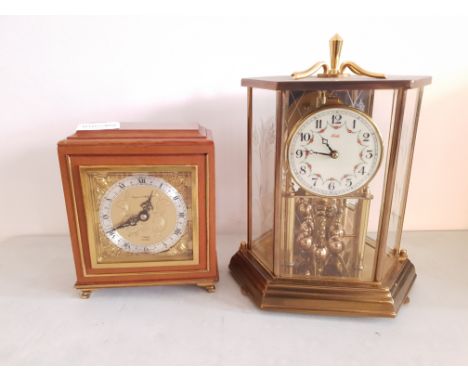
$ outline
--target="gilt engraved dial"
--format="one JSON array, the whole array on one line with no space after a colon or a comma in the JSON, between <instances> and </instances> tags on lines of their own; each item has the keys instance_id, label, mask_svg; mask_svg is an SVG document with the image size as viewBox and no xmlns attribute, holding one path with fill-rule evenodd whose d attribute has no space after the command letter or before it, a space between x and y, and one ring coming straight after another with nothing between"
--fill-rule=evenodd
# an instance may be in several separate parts
<instances>
[{"instance_id":1,"label":"gilt engraved dial","mask_svg":"<svg viewBox=\"0 0 468 382\"><path fill-rule=\"evenodd\" d=\"M107 238L115 245L126 252L135 253L158 253L166 251L176 244L184 234L187 226L187 208L182 196L171 184L160 178L143 174L136 174L124 178L113 184L102 197L99 210L100 225Z\"/></svg>"},{"instance_id":2,"label":"gilt engraved dial","mask_svg":"<svg viewBox=\"0 0 468 382\"><path fill-rule=\"evenodd\" d=\"M363 187L373 178L379 167L382 157L382 141L378 129L370 118L362 112L346 107L328 107L315 112L298 123L291 138L287 152L290 170L297 183L308 192L322 196L339 196L349 194Z\"/></svg>"}]
</instances>

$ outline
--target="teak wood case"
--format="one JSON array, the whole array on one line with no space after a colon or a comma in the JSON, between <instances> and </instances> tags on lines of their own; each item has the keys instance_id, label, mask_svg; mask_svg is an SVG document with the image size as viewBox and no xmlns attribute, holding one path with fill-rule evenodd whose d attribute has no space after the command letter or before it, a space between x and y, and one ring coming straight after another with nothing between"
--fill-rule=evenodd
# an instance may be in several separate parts
<instances>
[{"instance_id":1,"label":"teak wood case","mask_svg":"<svg viewBox=\"0 0 468 382\"><path fill-rule=\"evenodd\" d=\"M160 128L152 125L134 124L122 124L120 129L108 130L80 131L58 143L58 152L77 280L75 286L88 294L81 297L88 297L91 290L99 288L134 286L181 284L194 284L212 292L218 276L215 235L215 197L214 144L209 130L199 126L173 126ZM198 189L196 190L198 207L198 264L182 265L178 264L154 267L136 265L127 268L93 267L91 262L87 215L85 210L83 186L80 176L80 166L121 166L125 167L154 166L160 165L190 165L196 167Z\"/></svg>"}]
</instances>

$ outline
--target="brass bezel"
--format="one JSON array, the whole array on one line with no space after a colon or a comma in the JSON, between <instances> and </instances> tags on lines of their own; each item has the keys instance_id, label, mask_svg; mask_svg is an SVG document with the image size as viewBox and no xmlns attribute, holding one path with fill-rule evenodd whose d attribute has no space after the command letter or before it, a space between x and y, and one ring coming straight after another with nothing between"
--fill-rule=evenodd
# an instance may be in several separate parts
<instances>
[{"instance_id":1,"label":"brass bezel","mask_svg":"<svg viewBox=\"0 0 468 382\"><path fill-rule=\"evenodd\" d=\"M199 214L198 191L198 165L169 165L161 164L159 165L141 165L137 166L133 165L90 165L80 166L79 170L83 194L83 201L87 224L87 230L89 246L89 254L92 269L139 268L149 268L173 266L182 266L197 265L200 263L199 252ZM192 244L193 256L191 260L138 261L113 263L99 263L97 260L98 254L97 241L96 239L98 234L96 230L100 229L99 219L96 215L96 209L94 204L94 200L91 200L91 192L89 180L87 174L90 170L94 171L132 173L145 173L145 174L183 171L192 173Z\"/></svg>"},{"instance_id":2,"label":"brass bezel","mask_svg":"<svg viewBox=\"0 0 468 382\"><path fill-rule=\"evenodd\" d=\"M313 112L297 121L288 135L285 145L285 158L286 168L289 174L301 188L312 196L327 198L360 197L362 196L360 191L365 189L375 176L380 168L384 154L384 148L382 136L375 122L365 113L355 108L342 105L324 105ZM341 109L354 112L360 115L367 120L373 128L377 137L377 140L380 145L380 150L381 154L374 172L364 184L358 189L348 193L335 195L325 195L319 194L303 186L298 180L290 167L289 156L289 151L291 142L297 131L306 120L323 111L330 109Z\"/></svg>"}]
</instances>

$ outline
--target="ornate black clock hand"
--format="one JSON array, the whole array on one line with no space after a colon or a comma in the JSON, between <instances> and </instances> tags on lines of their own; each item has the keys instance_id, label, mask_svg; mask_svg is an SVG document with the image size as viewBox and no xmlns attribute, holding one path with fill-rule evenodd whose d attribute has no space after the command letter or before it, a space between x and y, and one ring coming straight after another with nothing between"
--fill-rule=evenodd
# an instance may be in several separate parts
<instances>
[{"instance_id":1,"label":"ornate black clock hand","mask_svg":"<svg viewBox=\"0 0 468 382\"><path fill-rule=\"evenodd\" d=\"M132 216L117 226L112 229L115 230L123 228L130 226L135 226L139 221L143 221L143 222L148 220L150 216L149 211L153 209L154 208L152 204L151 200L153 196L153 190L146 200L142 203L140 205L142 209L138 214Z\"/></svg>"},{"instance_id":2,"label":"ornate black clock hand","mask_svg":"<svg viewBox=\"0 0 468 382\"><path fill-rule=\"evenodd\" d=\"M152 204L151 200L153 196L153 190L150 195L149 195L147 200L140 204L141 208L142 206L143 211L145 211L147 212L153 209L154 208Z\"/></svg>"},{"instance_id":3,"label":"ornate black clock hand","mask_svg":"<svg viewBox=\"0 0 468 382\"><path fill-rule=\"evenodd\" d=\"M327 147L330 151L329 156L330 156L335 159L338 158L338 152L336 150L332 149L328 142L328 140L322 137L322 143L327 146Z\"/></svg>"},{"instance_id":4,"label":"ornate black clock hand","mask_svg":"<svg viewBox=\"0 0 468 382\"><path fill-rule=\"evenodd\" d=\"M327 146L327 147L330 151L331 152L335 151L330 147L330 146L327 139L326 139L322 137L322 143Z\"/></svg>"},{"instance_id":5,"label":"ornate black clock hand","mask_svg":"<svg viewBox=\"0 0 468 382\"><path fill-rule=\"evenodd\" d=\"M141 211L140 213L132 216L126 220L115 227L113 228L114 232L116 230L130 226L135 226L141 220Z\"/></svg>"}]
</instances>

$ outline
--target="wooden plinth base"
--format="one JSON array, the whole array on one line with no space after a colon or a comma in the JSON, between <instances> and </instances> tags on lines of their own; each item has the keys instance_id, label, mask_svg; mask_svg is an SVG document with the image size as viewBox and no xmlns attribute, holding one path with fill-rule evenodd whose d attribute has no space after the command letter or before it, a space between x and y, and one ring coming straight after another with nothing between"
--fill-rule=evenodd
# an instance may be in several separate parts
<instances>
[{"instance_id":1,"label":"wooden plinth base","mask_svg":"<svg viewBox=\"0 0 468 382\"><path fill-rule=\"evenodd\" d=\"M171 282L153 282L127 283L105 284L75 284L75 288L80 291L80 298L85 299L89 299L92 293L98 289L110 288L131 287L153 286L182 285L194 285L203 289L209 293L214 293L216 289L215 284L218 280L217 278L213 280L198 280L190 282L189 281Z\"/></svg>"},{"instance_id":2,"label":"wooden plinth base","mask_svg":"<svg viewBox=\"0 0 468 382\"><path fill-rule=\"evenodd\" d=\"M275 277L257 261L246 247L242 247L232 258L229 267L233 276L240 285L244 293L250 296L260 308L274 310L332 315L395 317L400 307L405 301L409 291L416 277L415 269L412 263L407 259L398 265L390 277L383 283L341 279L305 279L301 280Z\"/></svg>"}]
</instances>

